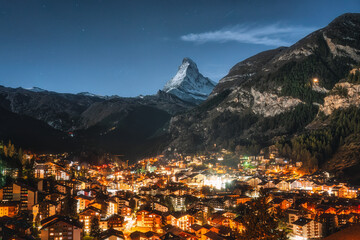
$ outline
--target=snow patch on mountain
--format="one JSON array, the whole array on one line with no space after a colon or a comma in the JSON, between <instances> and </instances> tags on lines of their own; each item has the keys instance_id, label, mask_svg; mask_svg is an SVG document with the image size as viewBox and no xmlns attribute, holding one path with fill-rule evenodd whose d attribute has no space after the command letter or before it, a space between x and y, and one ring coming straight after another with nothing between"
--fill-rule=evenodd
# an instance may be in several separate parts
<instances>
[{"instance_id":1,"label":"snow patch on mountain","mask_svg":"<svg viewBox=\"0 0 360 240\"><path fill-rule=\"evenodd\" d=\"M104 95L99 95L88 92L81 92L76 94L78 95L90 97L94 97L107 100L109 99L120 98L118 97L120 96L116 95L107 96L109 95L102 96Z\"/></svg>"},{"instance_id":2,"label":"snow patch on mountain","mask_svg":"<svg viewBox=\"0 0 360 240\"><path fill-rule=\"evenodd\" d=\"M25 89L33 92L48 92L48 91L38 87L31 87L33 88L29 88Z\"/></svg>"},{"instance_id":3,"label":"snow patch on mountain","mask_svg":"<svg viewBox=\"0 0 360 240\"><path fill-rule=\"evenodd\" d=\"M209 95L212 91L216 84L216 83L208 78L203 76L199 71L196 64L189 58L184 58L182 63L179 68L175 76L164 85L163 91L170 93L178 97L183 100L193 102L197 102L206 100Z\"/></svg>"}]
</instances>

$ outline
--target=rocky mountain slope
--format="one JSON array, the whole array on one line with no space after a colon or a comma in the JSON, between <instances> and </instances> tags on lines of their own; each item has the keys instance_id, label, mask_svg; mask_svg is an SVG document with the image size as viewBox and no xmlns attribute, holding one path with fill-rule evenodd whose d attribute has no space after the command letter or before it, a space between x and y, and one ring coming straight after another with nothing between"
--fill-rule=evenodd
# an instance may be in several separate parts
<instances>
[{"instance_id":1,"label":"rocky mountain slope","mask_svg":"<svg viewBox=\"0 0 360 240\"><path fill-rule=\"evenodd\" d=\"M327 159L338 156L344 156L348 149L355 149L357 136L351 135L351 131L360 131L357 126L358 120L359 88L355 71L351 78L343 80L360 61L360 14L345 14L337 18L324 28L310 34L290 47L282 47L260 53L241 62L232 67L227 75L214 87L214 83L200 74L196 65L192 60L185 58L176 75L165 86L163 90L154 95L129 98L97 96L89 93L67 94L56 93L36 88L27 90L0 87L0 109L3 114L0 126L0 138L22 143L24 147L30 147L33 135L39 140L37 146L44 146L48 149L76 149L80 151L97 150L122 154L131 159L168 149L190 153L225 148L231 150L250 148L256 153L262 146L279 143L284 154L297 159L299 155L309 167L325 166ZM357 163L350 163L345 166L358 166ZM322 142L311 142L318 137ZM16 125L22 126L20 134Z\"/></svg>"},{"instance_id":2,"label":"rocky mountain slope","mask_svg":"<svg viewBox=\"0 0 360 240\"><path fill-rule=\"evenodd\" d=\"M330 93L329 95L324 98L324 104L321 105L319 110L325 114L325 115L329 115L333 113L334 110L344 108L348 108L352 105L356 106L360 106L360 84L355 84L347 82L339 82L341 83L337 83Z\"/></svg>"},{"instance_id":3,"label":"rocky mountain slope","mask_svg":"<svg viewBox=\"0 0 360 240\"><path fill-rule=\"evenodd\" d=\"M50 151L62 149L69 151L75 149L82 151L96 149L101 151L127 155L129 158L155 151L159 151L159 146L163 144L167 138L166 128L172 116L188 110L205 100L215 86L214 82L200 74L196 65L190 58L185 58L175 77L168 82L164 88L153 95L125 98L117 96L101 96L86 92L75 94L58 93L35 87L29 89L0 87L0 108L5 113L0 130L0 139L10 139L24 147L31 147L41 151L46 150ZM20 123L26 120L30 122L33 130L28 133L24 131L23 136L19 135L13 124L7 121L18 116L17 124L28 126L28 123ZM33 133L37 133L39 144L32 144L31 139ZM46 136L49 131L53 133Z\"/></svg>"},{"instance_id":4,"label":"rocky mountain slope","mask_svg":"<svg viewBox=\"0 0 360 240\"><path fill-rule=\"evenodd\" d=\"M216 84L208 78L204 77L199 71L196 64L189 58L184 58L182 63L179 67L178 71L174 77L165 84L163 91L174 95L185 101L199 103L207 99L207 98L214 88Z\"/></svg>"},{"instance_id":5,"label":"rocky mountain slope","mask_svg":"<svg viewBox=\"0 0 360 240\"><path fill-rule=\"evenodd\" d=\"M318 110L318 106L322 104L327 93L337 83L348 74L350 69L360 61L360 14L344 14L333 21L326 27L312 33L291 46L278 48L260 53L241 62L232 67L227 75L219 83L206 101L192 111L173 117L170 124L171 144L172 149L189 152L200 151L217 147L234 150L237 146L266 145L274 142L277 136L288 136L300 131L316 117Z\"/></svg>"}]
</instances>

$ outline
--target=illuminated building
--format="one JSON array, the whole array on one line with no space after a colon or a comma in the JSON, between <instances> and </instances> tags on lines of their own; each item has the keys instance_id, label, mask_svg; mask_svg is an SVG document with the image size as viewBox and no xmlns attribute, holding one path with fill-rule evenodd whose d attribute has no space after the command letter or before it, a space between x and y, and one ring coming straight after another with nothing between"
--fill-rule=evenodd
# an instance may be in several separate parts
<instances>
[{"instance_id":1,"label":"illuminated building","mask_svg":"<svg viewBox=\"0 0 360 240\"><path fill-rule=\"evenodd\" d=\"M111 216L106 219L108 228L112 228L116 230L121 230L123 225L124 219L125 218L117 214Z\"/></svg>"},{"instance_id":2,"label":"illuminated building","mask_svg":"<svg viewBox=\"0 0 360 240\"><path fill-rule=\"evenodd\" d=\"M164 213L168 212L168 207L160 203L155 202L151 204L153 208L153 210L159 211Z\"/></svg>"},{"instance_id":3,"label":"illuminated building","mask_svg":"<svg viewBox=\"0 0 360 240\"><path fill-rule=\"evenodd\" d=\"M75 196L75 198L77 201L77 211L78 213L82 211L86 208L93 202L94 202L94 198L92 197L87 196L83 195L77 195L79 196Z\"/></svg>"},{"instance_id":4,"label":"illuminated building","mask_svg":"<svg viewBox=\"0 0 360 240\"><path fill-rule=\"evenodd\" d=\"M5 202L0 202L0 217L6 216L9 217L13 217L18 214L19 208L19 202L7 201Z\"/></svg>"},{"instance_id":5,"label":"illuminated building","mask_svg":"<svg viewBox=\"0 0 360 240\"><path fill-rule=\"evenodd\" d=\"M136 226L141 229L145 229L153 231L160 228L161 226L162 220L162 216L158 214L149 211L143 210L136 212Z\"/></svg>"},{"instance_id":6,"label":"illuminated building","mask_svg":"<svg viewBox=\"0 0 360 240\"><path fill-rule=\"evenodd\" d=\"M174 210L175 212L180 211L186 211L185 198L186 197L180 196L176 196L172 195L174 196L170 196L171 201L174 208Z\"/></svg>"},{"instance_id":7,"label":"illuminated building","mask_svg":"<svg viewBox=\"0 0 360 240\"><path fill-rule=\"evenodd\" d=\"M129 206L123 205L118 207L118 212L121 214L119 215L126 216L130 216L132 212L132 210Z\"/></svg>"},{"instance_id":8,"label":"illuminated building","mask_svg":"<svg viewBox=\"0 0 360 240\"><path fill-rule=\"evenodd\" d=\"M53 202L46 200L36 204L32 207L33 219L34 223L36 220L37 217L40 221L56 214L56 206Z\"/></svg>"},{"instance_id":9,"label":"illuminated building","mask_svg":"<svg viewBox=\"0 0 360 240\"><path fill-rule=\"evenodd\" d=\"M107 214L105 215L110 216L118 213L118 206L117 202L111 199L108 201L107 202Z\"/></svg>"},{"instance_id":10,"label":"illuminated building","mask_svg":"<svg viewBox=\"0 0 360 240\"><path fill-rule=\"evenodd\" d=\"M41 240L79 240L81 239L82 227L81 223L74 219L62 216L54 216L49 218L45 219L41 222L42 226L40 232L40 236Z\"/></svg>"},{"instance_id":11,"label":"illuminated building","mask_svg":"<svg viewBox=\"0 0 360 240\"><path fill-rule=\"evenodd\" d=\"M301 237L305 239L312 238L318 238L322 237L322 224L316 221L307 218L301 217L292 223L292 228L293 232L292 234L296 236Z\"/></svg>"},{"instance_id":12,"label":"illuminated building","mask_svg":"<svg viewBox=\"0 0 360 240\"><path fill-rule=\"evenodd\" d=\"M32 206L36 204L38 200L38 191L35 189L22 183L16 182L3 187L0 191L0 200L13 201L20 201L20 210L32 210Z\"/></svg>"},{"instance_id":13,"label":"illuminated building","mask_svg":"<svg viewBox=\"0 0 360 240\"><path fill-rule=\"evenodd\" d=\"M90 233L91 227L91 223L94 218L98 218L100 221L100 216L101 210L97 208L91 206L80 212L79 217L80 222L83 224L84 231L86 234Z\"/></svg>"},{"instance_id":14,"label":"illuminated building","mask_svg":"<svg viewBox=\"0 0 360 240\"><path fill-rule=\"evenodd\" d=\"M184 213L172 213L174 214L169 214L166 218L166 223L177 227L185 231L189 231L191 226L191 225L195 223L195 218L191 215Z\"/></svg>"}]
</instances>

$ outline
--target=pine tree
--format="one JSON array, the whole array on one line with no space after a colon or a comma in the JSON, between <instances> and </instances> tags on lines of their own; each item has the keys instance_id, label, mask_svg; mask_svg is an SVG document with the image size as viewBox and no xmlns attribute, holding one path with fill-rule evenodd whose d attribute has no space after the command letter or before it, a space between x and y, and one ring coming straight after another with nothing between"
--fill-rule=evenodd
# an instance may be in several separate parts
<instances>
[{"instance_id":1,"label":"pine tree","mask_svg":"<svg viewBox=\"0 0 360 240\"><path fill-rule=\"evenodd\" d=\"M243 216L242 221L245 231L241 234L240 239L253 240L282 240L287 239L287 231L281 228L280 222L276 212L272 211L271 204L269 204L269 197L263 194L259 198L255 200L249 210Z\"/></svg>"},{"instance_id":2,"label":"pine tree","mask_svg":"<svg viewBox=\"0 0 360 240\"><path fill-rule=\"evenodd\" d=\"M65 198L63 203L61 211L62 215L64 215L72 218L76 218L78 217L77 212L77 200L73 198L69 193Z\"/></svg>"},{"instance_id":3,"label":"pine tree","mask_svg":"<svg viewBox=\"0 0 360 240\"><path fill-rule=\"evenodd\" d=\"M94 217L91 222L91 227L90 236L94 237L95 238L99 237L101 233L101 231L99 225L99 219L96 217Z\"/></svg>"}]
</instances>

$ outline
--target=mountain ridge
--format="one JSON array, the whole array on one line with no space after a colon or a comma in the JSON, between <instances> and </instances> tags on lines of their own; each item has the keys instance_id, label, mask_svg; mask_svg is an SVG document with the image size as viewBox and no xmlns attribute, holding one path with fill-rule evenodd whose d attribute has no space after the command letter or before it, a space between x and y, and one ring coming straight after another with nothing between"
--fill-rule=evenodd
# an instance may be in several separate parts
<instances>
[{"instance_id":1,"label":"mountain ridge","mask_svg":"<svg viewBox=\"0 0 360 240\"><path fill-rule=\"evenodd\" d=\"M215 87L207 88L205 95L197 85L190 86L199 78L212 86L213 82L201 75L195 63L190 58L185 58L180 66L176 75L160 90L153 95L130 98L115 97L103 98L89 93L70 94L47 91L33 92L25 89L0 87L0 107L18 116L24 115L45 123L62 133L73 132L72 142L83 150L87 148L94 149L98 148L108 152L127 153L135 159L140 153L157 153L171 149L170 152L195 153L206 151L216 151L223 148L233 150L244 147L255 149L273 144L281 137L289 139L293 136L311 130L304 128L316 119L326 99L336 86L360 60L360 14L344 14L333 21L327 26L310 34L290 47L281 47L256 54L234 65ZM180 94L189 94L186 99ZM34 127L42 124L33 123Z\"/></svg>"},{"instance_id":2,"label":"mountain ridge","mask_svg":"<svg viewBox=\"0 0 360 240\"><path fill-rule=\"evenodd\" d=\"M318 106L323 103L327 91L332 89L339 81L347 75L353 66L357 64L360 57L360 14L344 14L333 21L327 26L310 34L290 47L283 47L259 53L234 65L226 76L220 80L207 100L198 107L186 113L172 118L169 130L171 137L170 148L182 152L193 152L219 149L223 148L233 150L237 147L255 145L265 146L269 144L274 144L277 136L290 135L300 131L315 118L318 111ZM313 82L316 77L317 82Z\"/></svg>"}]
</instances>

